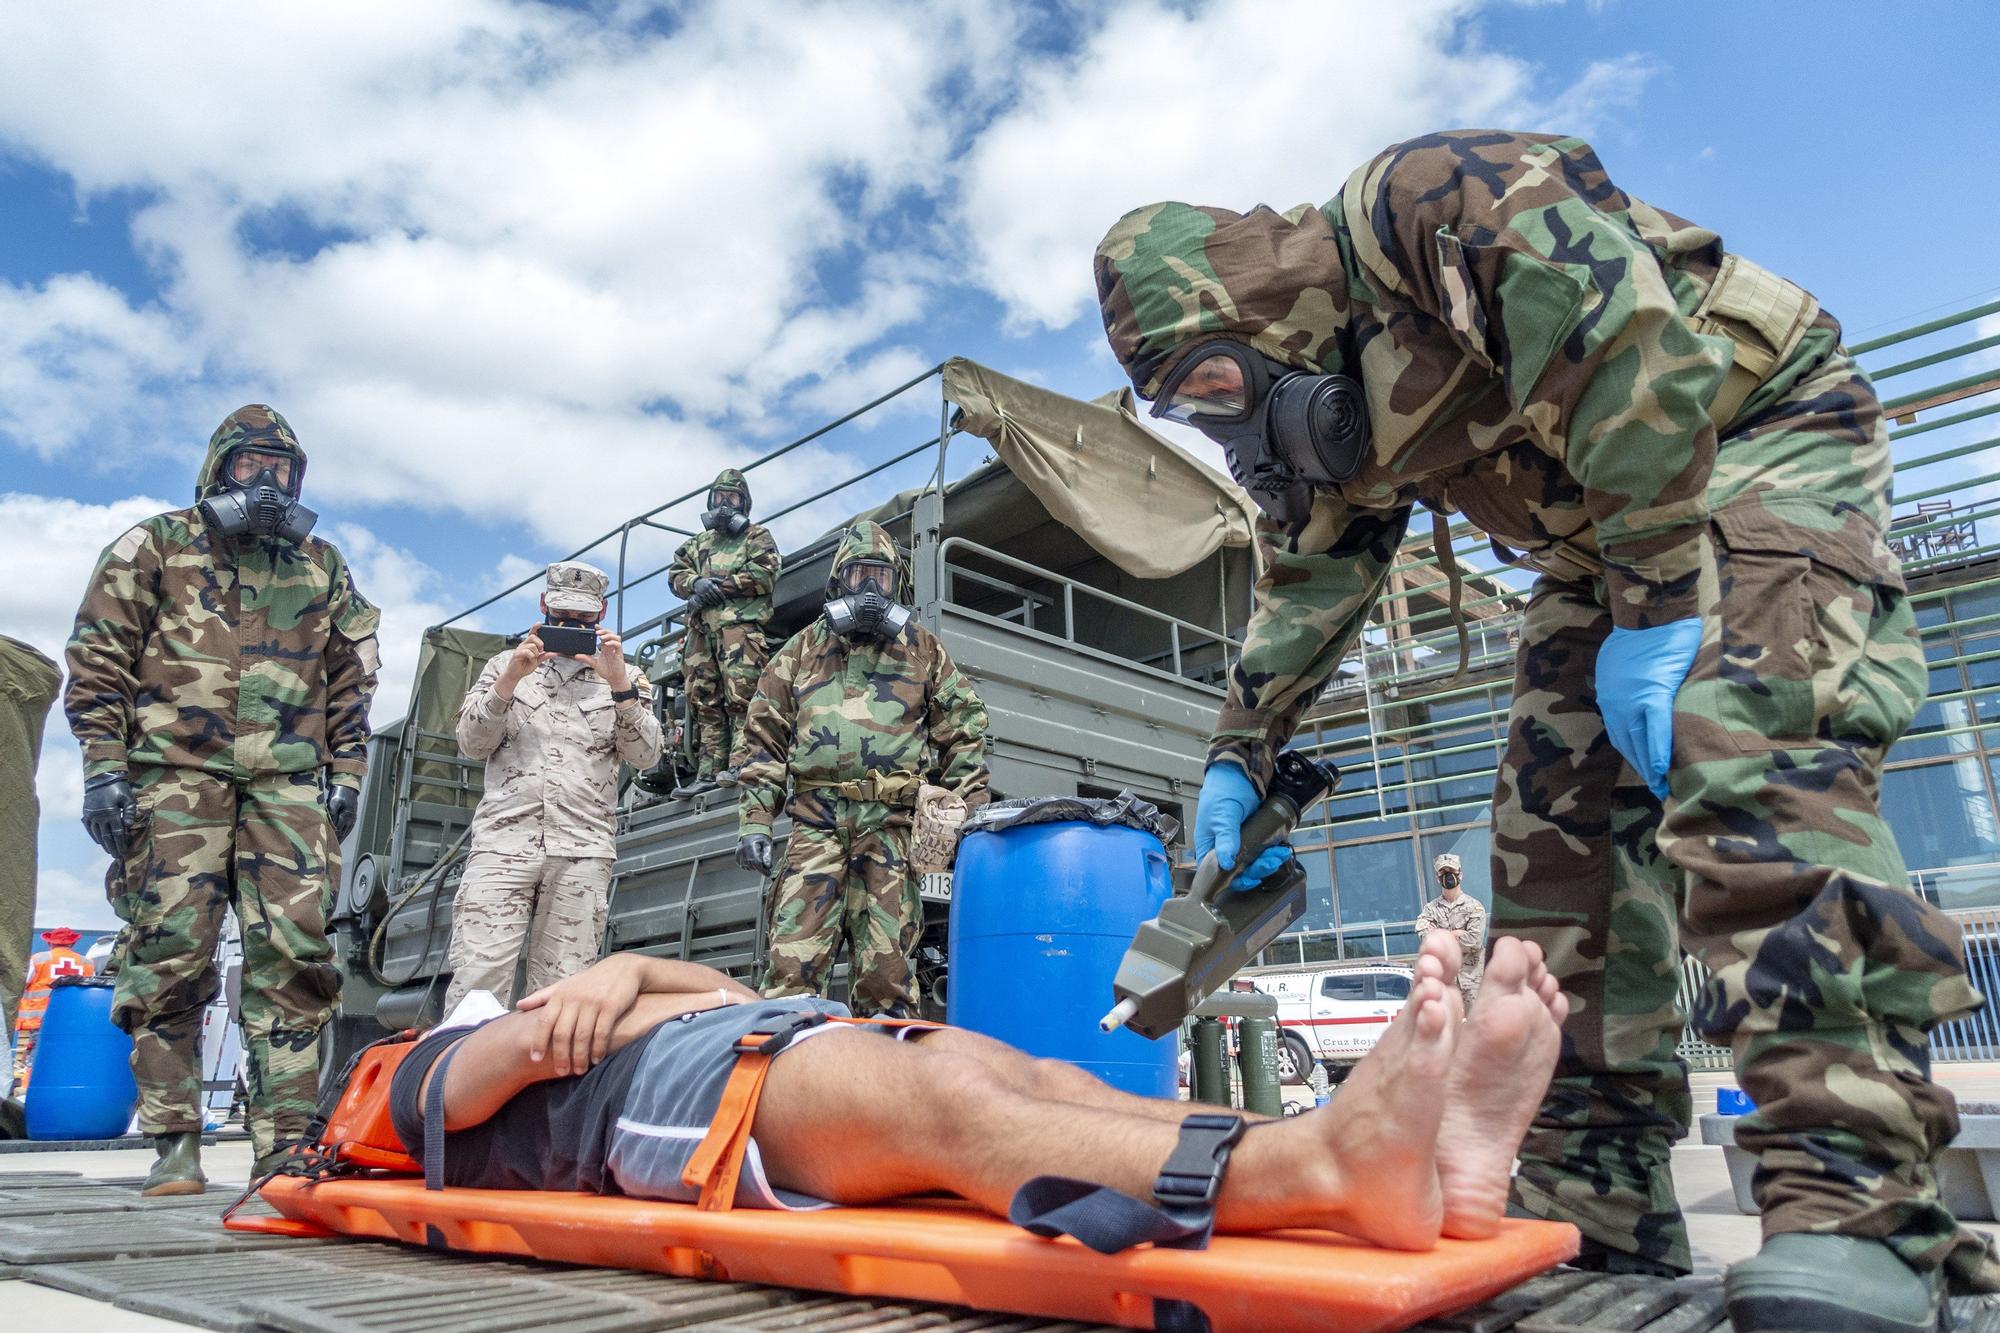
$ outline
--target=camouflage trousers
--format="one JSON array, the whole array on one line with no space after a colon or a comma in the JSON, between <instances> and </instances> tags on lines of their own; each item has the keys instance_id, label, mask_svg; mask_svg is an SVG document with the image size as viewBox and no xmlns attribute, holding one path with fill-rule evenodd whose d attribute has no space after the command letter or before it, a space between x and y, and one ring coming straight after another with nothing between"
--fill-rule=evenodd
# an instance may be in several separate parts
<instances>
[{"instance_id":1,"label":"camouflage trousers","mask_svg":"<svg viewBox=\"0 0 2000 1333\"><path fill-rule=\"evenodd\" d=\"M921 934L922 918L917 879L909 867L910 820L907 812L872 803L815 800L815 807L833 814L832 828L802 824L796 811L772 898L768 972L762 990L772 998L802 994L827 995L842 940L849 950L849 1006L857 1016L918 1017L918 996L911 958Z\"/></svg>"},{"instance_id":2,"label":"camouflage trousers","mask_svg":"<svg viewBox=\"0 0 2000 1333\"><path fill-rule=\"evenodd\" d=\"M1911 1264L1982 1284L1983 1248L1941 1204L1934 1159L1959 1128L1953 1097L1930 1081L1925 1032L1976 1008L1957 925L1911 892L1894 838L1878 811L1882 760L1923 699L1927 676L1902 580L1871 525L1820 496L1761 491L1716 512L1714 578L1703 583L1703 643L1677 702L1669 800L1662 807L1608 743L1597 705L1593 669L1612 622L1593 588L1541 580L1526 613L1494 817L1493 932L1538 940L1574 1002L1555 1079L1523 1147L1514 1200L1532 1214L1573 1221L1599 1244L1687 1270L1691 1252L1669 1172L1670 1149L1691 1115L1677 990L1682 946L1710 969L1692 1020L1702 1037L1733 1050L1739 1080L1758 1108L1738 1123L1737 1142L1760 1159L1754 1183L1765 1235L1822 1230L1886 1240Z\"/></svg>"},{"instance_id":3,"label":"camouflage trousers","mask_svg":"<svg viewBox=\"0 0 2000 1333\"><path fill-rule=\"evenodd\" d=\"M601 953L613 863L610 857L548 857L538 850L511 852L484 850L470 853L454 901L449 953L452 975L443 1013L449 1014L463 996L471 990L487 990L508 1007L515 998L516 974L525 958L525 995L594 965Z\"/></svg>"},{"instance_id":4,"label":"camouflage trousers","mask_svg":"<svg viewBox=\"0 0 2000 1333\"><path fill-rule=\"evenodd\" d=\"M134 764L130 776L141 811L128 854L106 877L112 906L126 926L119 938L113 1015L134 1040L132 1066L140 1092L139 1126L155 1136L202 1128L199 1051L202 1011L218 990L217 950L227 910L234 909L241 929L243 960L242 1024L248 1125L257 1154L271 1151L277 1140L302 1134L316 1107L320 1034L338 997L342 980L331 959L324 918L331 831L316 774L278 774L237 782L198 770Z\"/></svg>"},{"instance_id":5,"label":"camouflage trousers","mask_svg":"<svg viewBox=\"0 0 2000 1333\"><path fill-rule=\"evenodd\" d=\"M743 722L759 679L769 657L761 626L750 624L735 624L711 628L696 625L687 636L683 659L683 671L688 695L695 756L700 772L711 773L720 768L740 766L743 761Z\"/></svg>"}]
</instances>

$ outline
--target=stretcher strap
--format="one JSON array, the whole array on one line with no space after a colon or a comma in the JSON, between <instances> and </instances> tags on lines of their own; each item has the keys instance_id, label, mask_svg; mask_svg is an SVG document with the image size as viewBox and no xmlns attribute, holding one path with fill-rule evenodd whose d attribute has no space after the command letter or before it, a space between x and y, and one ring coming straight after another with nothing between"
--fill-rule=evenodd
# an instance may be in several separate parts
<instances>
[{"instance_id":1,"label":"stretcher strap","mask_svg":"<svg viewBox=\"0 0 2000 1333\"><path fill-rule=\"evenodd\" d=\"M805 1031L829 1023L887 1029L936 1027L923 1020L867 1019L843 1018L814 1012L780 1014L739 1039L735 1045L736 1060L708 1129L683 1171L682 1184L700 1191L698 1208L717 1211L732 1209L743 1160L751 1140L751 1130L772 1058Z\"/></svg>"},{"instance_id":2,"label":"stretcher strap","mask_svg":"<svg viewBox=\"0 0 2000 1333\"><path fill-rule=\"evenodd\" d=\"M1069 1235L1102 1254L1112 1254L1146 1242L1164 1248L1205 1249L1213 1230L1216 1198L1231 1152L1249 1126L1241 1116L1200 1114L1183 1119L1178 1140L1152 1187L1157 1206L1105 1186L1059 1176L1037 1176L1021 1186L1010 1203L1009 1221L1040 1236ZM1154 1326L1161 1333L1208 1333L1210 1323L1200 1309L1188 1301L1155 1299Z\"/></svg>"},{"instance_id":3,"label":"stretcher strap","mask_svg":"<svg viewBox=\"0 0 2000 1333\"><path fill-rule=\"evenodd\" d=\"M462 1046L462 1037L452 1042L435 1063L425 1092L423 1114L424 1154L423 1160L425 1189L440 1192L445 1188L444 1166L446 1147L445 1083L449 1065ZM427 1223L425 1229L426 1246L438 1249L447 1248L442 1232L436 1225Z\"/></svg>"}]
</instances>

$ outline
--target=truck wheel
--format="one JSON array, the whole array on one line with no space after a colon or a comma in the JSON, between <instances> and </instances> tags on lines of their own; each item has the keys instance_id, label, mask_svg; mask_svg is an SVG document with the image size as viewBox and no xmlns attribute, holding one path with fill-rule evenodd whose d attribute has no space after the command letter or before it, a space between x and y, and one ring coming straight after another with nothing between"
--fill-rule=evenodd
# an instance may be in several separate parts
<instances>
[{"instance_id":1,"label":"truck wheel","mask_svg":"<svg viewBox=\"0 0 2000 1333\"><path fill-rule=\"evenodd\" d=\"M1315 1058L1307 1042L1292 1030L1283 1030L1276 1055L1277 1073L1281 1083L1290 1086L1299 1086L1308 1084Z\"/></svg>"}]
</instances>

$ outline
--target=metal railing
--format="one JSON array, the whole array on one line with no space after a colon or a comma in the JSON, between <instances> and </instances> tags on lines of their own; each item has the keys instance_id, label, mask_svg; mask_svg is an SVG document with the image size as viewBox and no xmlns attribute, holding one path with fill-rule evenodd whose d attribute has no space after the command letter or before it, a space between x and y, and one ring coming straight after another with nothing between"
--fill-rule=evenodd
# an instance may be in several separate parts
<instances>
[{"instance_id":1,"label":"metal railing","mask_svg":"<svg viewBox=\"0 0 2000 1333\"><path fill-rule=\"evenodd\" d=\"M1164 674L1211 684L1225 672L1232 651L1240 650L1241 642L1222 632L1176 617L1005 554L962 537L948 537L939 547L944 599L957 612L1056 640L1083 650L1114 657L1127 664L1158 671L1146 658L1108 652L1078 635L1076 603L1079 596L1164 628L1169 645L1164 655L1171 667ZM956 594L959 579L1002 591L1010 599L1023 598L1020 619L975 610ZM1052 598L954 563L952 557L963 552L1027 575L1057 590ZM1214 645L1218 660L1216 669L1195 677L1186 672L1183 635ZM1055 634L1036 626L1033 609L1061 607L1061 633Z\"/></svg>"}]
</instances>

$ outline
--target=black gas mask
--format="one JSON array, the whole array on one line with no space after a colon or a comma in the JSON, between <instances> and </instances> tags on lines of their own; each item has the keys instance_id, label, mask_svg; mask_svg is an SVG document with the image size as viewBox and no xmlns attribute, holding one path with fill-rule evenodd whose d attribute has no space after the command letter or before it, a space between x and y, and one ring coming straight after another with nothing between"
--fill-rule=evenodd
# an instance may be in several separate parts
<instances>
[{"instance_id":1,"label":"black gas mask","mask_svg":"<svg viewBox=\"0 0 2000 1333\"><path fill-rule=\"evenodd\" d=\"M317 514L298 501L304 461L287 452L240 446L230 451L221 461L216 487L198 504L206 522L223 538L274 537L296 544L302 542L317 522Z\"/></svg>"},{"instance_id":2,"label":"black gas mask","mask_svg":"<svg viewBox=\"0 0 2000 1333\"><path fill-rule=\"evenodd\" d=\"M1151 414L1198 428L1224 449L1232 475L1266 513L1290 529L1302 524L1309 515L1313 488L1349 480L1356 475L1370 445L1370 425L1362 385L1350 376L1301 372L1268 359L1241 343L1221 338L1191 348L1162 384Z\"/></svg>"},{"instance_id":3,"label":"black gas mask","mask_svg":"<svg viewBox=\"0 0 2000 1333\"><path fill-rule=\"evenodd\" d=\"M748 497L735 489L717 489L710 492L709 506L702 515L702 523L707 530L720 532L728 536L740 536L749 526Z\"/></svg>"},{"instance_id":4,"label":"black gas mask","mask_svg":"<svg viewBox=\"0 0 2000 1333\"><path fill-rule=\"evenodd\" d=\"M833 632L851 639L892 639L900 635L912 616L910 610L895 600L900 583L895 566L882 560L854 560L841 567L829 581L823 612Z\"/></svg>"}]
</instances>

